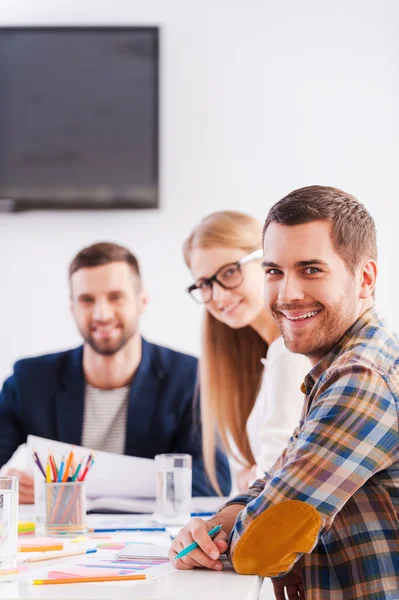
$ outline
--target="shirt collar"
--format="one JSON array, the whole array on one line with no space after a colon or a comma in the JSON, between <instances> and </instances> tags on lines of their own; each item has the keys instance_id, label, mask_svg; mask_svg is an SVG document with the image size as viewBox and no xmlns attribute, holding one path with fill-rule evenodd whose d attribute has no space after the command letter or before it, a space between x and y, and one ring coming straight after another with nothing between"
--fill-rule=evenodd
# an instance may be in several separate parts
<instances>
[{"instance_id":1,"label":"shirt collar","mask_svg":"<svg viewBox=\"0 0 399 600\"><path fill-rule=\"evenodd\" d=\"M304 380L304 384L301 388L304 393L308 393L315 383L332 364L337 357L341 354L344 349L357 335L366 325L372 324L380 326L384 326L384 323L373 306L362 314L344 334L334 347L316 364L306 376Z\"/></svg>"}]
</instances>

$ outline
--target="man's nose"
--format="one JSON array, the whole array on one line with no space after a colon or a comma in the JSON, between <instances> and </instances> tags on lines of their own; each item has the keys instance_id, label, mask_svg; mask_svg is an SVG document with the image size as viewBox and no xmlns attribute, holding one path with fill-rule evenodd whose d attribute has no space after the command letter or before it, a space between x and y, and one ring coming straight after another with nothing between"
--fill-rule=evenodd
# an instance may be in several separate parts
<instances>
[{"instance_id":1,"label":"man's nose","mask_svg":"<svg viewBox=\"0 0 399 600\"><path fill-rule=\"evenodd\" d=\"M300 281L299 278L294 275L285 275L281 282L279 292L279 299L280 303L288 303L296 301L300 301L304 299L305 294Z\"/></svg>"},{"instance_id":2,"label":"man's nose","mask_svg":"<svg viewBox=\"0 0 399 600\"><path fill-rule=\"evenodd\" d=\"M105 301L99 301L95 303L93 314L93 319L99 321L106 321L112 319L113 315L113 310L109 303Z\"/></svg>"}]
</instances>

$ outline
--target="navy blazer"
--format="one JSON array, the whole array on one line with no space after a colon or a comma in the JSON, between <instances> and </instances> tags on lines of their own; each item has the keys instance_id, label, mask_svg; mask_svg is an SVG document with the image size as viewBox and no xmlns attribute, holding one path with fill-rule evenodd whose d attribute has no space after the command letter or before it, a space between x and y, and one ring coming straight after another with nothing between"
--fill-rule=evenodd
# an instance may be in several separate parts
<instances>
[{"instance_id":1,"label":"navy blazer","mask_svg":"<svg viewBox=\"0 0 399 600\"><path fill-rule=\"evenodd\" d=\"M157 454L174 452L191 454L193 459L193 482L192 491L194 496L216 495L205 473L202 457L200 423L197 403L193 403L197 376L197 358L148 342L142 339L142 358L133 379L129 394L125 455L152 458ZM81 446L84 408L85 383L82 364L83 350L82 346L77 349L21 360L15 364L13 374L5 382L0 395L0 467L7 462L20 444L24 443L30 434ZM224 495L229 495L231 488L231 480L227 457L218 449L216 458L218 481Z\"/></svg>"}]
</instances>

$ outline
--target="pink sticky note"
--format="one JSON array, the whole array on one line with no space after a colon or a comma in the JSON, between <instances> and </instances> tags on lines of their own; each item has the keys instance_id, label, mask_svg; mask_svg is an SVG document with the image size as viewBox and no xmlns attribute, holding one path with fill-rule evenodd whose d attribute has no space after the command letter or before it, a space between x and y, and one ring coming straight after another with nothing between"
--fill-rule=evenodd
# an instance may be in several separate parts
<instances>
[{"instance_id":1,"label":"pink sticky note","mask_svg":"<svg viewBox=\"0 0 399 600\"><path fill-rule=\"evenodd\" d=\"M57 578L80 577L108 577L114 575L118 575L131 574L124 571L120 572L116 569L88 567L74 567L72 564L70 567L66 566L59 570L55 571L48 571L48 578Z\"/></svg>"},{"instance_id":2,"label":"pink sticky note","mask_svg":"<svg viewBox=\"0 0 399 600\"><path fill-rule=\"evenodd\" d=\"M32 537L27 540L19 541L18 548L31 547L44 547L58 545L63 544L63 542L57 539L49 537Z\"/></svg>"}]
</instances>

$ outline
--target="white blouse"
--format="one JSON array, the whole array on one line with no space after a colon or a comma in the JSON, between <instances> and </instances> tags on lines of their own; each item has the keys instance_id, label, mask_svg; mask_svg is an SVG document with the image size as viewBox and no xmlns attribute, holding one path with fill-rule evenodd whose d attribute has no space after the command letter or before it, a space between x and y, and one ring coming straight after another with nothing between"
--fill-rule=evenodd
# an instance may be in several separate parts
<instances>
[{"instance_id":1,"label":"white blouse","mask_svg":"<svg viewBox=\"0 0 399 600\"><path fill-rule=\"evenodd\" d=\"M304 395L300 388L304 378L311 368L310 362L305 356L291 353L286 347L281 335L269 346L266 359L261 359L264 365L264 369L260 389L254 406L247 423L247 432L252 452L258 467L257 477L263 476L263 473L269 470L282 453L300 420L304 401Z\"/></svg>"}]
</instances>

